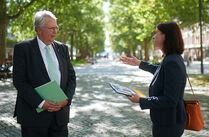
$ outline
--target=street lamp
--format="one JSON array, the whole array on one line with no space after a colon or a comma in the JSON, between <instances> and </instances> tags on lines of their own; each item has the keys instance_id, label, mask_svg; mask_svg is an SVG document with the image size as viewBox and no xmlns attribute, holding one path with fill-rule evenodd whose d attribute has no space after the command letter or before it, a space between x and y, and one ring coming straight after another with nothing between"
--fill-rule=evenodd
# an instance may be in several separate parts
<instances>
[{"instance_id":1,"label":"street lamp","mask_svg":"<svg viewBox=\"0 0 209 137\"><path fill-rule=\"evenodd\" d=\"M203 63L203 52L202 39L202 0L199 0L199 14L200 28L200 38L201 52L201 74L205 73L204 72Z\"/></svg>"}]
</instances>

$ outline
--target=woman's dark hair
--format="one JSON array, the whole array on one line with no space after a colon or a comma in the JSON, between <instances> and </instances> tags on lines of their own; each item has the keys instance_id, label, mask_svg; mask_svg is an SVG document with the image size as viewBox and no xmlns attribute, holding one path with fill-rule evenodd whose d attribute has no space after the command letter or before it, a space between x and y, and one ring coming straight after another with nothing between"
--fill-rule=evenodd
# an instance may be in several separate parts
<instances>
[{"instance_id":1,"label":"woman's dark hair","mask_svg":"<svg viewBox=\"0 0 209 137\"><path fill-rule=\"evenodd\" d=\"M157 29L163 33L164 35L165 33L165 40L163 46L163 51L166 55L174 53L178 54L182 54L184 50L184 44L181 32L179 26L174 22L162 22L157 25Z\"/></svg>"}]
</instances>

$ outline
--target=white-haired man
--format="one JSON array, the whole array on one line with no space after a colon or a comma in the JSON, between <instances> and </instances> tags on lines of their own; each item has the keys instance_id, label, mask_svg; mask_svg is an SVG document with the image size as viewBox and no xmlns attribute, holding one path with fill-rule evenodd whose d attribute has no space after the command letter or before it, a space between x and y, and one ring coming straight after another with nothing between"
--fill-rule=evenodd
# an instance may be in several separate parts
<instances>
[{"instance_id":1,"label":"white-haired man","mask_svg":"<svg viewBox=\"0 0 209 137\"><path fill-rule=\"evenodd\" d=\"M17 116L17 122L21 124L21 129L22 137L68 137L68 130L67 125L69 121L69 107L71 103L73 96L75 92L76 83L76 79L75 72L71 63L67 46L59 42L55 41L55 38L58 30L57 21L56 23L57 18L49 11L40 11L35 14L34 21L34 26L37 36L33 39L26 40L22 42L15 45L14 51L13 74L13 82L18 92L17 97L14 115L14 117ZM58 103L42 99L35 90L35 88L44 84L54 79L60 86L65 93L67 95L68 99ZM46 110L39 113L37 113L36 109L37 107L42 108Z\"/></svg>"}]
</instances>

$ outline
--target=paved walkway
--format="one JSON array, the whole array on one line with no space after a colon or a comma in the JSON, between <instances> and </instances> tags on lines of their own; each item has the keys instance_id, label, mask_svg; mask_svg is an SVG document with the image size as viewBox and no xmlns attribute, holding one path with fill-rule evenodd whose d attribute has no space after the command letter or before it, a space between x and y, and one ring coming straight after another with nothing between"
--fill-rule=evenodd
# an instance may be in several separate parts
<instances>
[{"instance_id":1,"label":"paved walkway","mask_svg":"<svg viewBox=\"0 0 209 137\"><path fill-rule=\"evenodd\" d=\"M201 63L199 61L195 61L191 63L189 67L187 67L187 71L188 73L197 74L201 74ZM204 74L209 74L209 62L203 62L203 68Z\"/></svg>"},{"instance_id":2,"label":"paved walkway","mask_svg":"<svg viewBox=\"0 0 209 137\"><path fill-rule=\"evenodd\" d=\"M142 71L135 67L124 65L117 61L107 60L103 59L94 65L90 65L90 64L75 68L77 76L77 86L75 95L71 106L69 130L70 134L70 137L151 137L151 122L149 116L149 111L140 110L140 107L136 104L132 103L124 96L116 94L112 91L108 85L108 82L114 82L122 85L141 90L147 96L148 86L152 78L152 75L146 72ZM11 83L11 79L0 81L0 137L20 137L20 127L12 116L16 96L16 92ZM185 131L183 137L206 137L209 133L209 119L208 121L209 113L209 102L208 104L209 96L209 87L194 87L197 97L201 102L201 107L205 121L205 127L199 132L189 131ZM198 63L193 63L188 70L189 73L199 73L192 68L198 67ZM193 98L187 85L185 97L187 98Z\"/></svg>"}]
</instances>

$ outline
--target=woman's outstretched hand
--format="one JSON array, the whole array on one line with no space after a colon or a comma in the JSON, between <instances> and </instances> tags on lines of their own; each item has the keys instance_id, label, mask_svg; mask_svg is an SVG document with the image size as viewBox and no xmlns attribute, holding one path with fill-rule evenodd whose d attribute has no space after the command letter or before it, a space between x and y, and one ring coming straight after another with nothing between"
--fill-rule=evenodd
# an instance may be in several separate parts
<instances>
[{"instance_id":1,"label":"woman's outstretched hand","mask_svg":"<svg viewBox=\"0 0 209 137\"><path fill-rule=\"evenodd\" d=\"M141 62L141 61L136 58L135 56L129 57L125 56L121 56L120 58L123 63L126 64L134 66L139 66Z\"/></svg>"},{"instance_id":2,"label":"woman's outstretched hand","mask_svg":"<svg viewBox=\"0 0 209 137\"><path fill-rule=\"evenodd\" d=\"M139 103L140 101L140 96L136 94L132 94L132 96L127 96L127 97L131 102L135 103Z\"/></svg>"}]
</instances>

